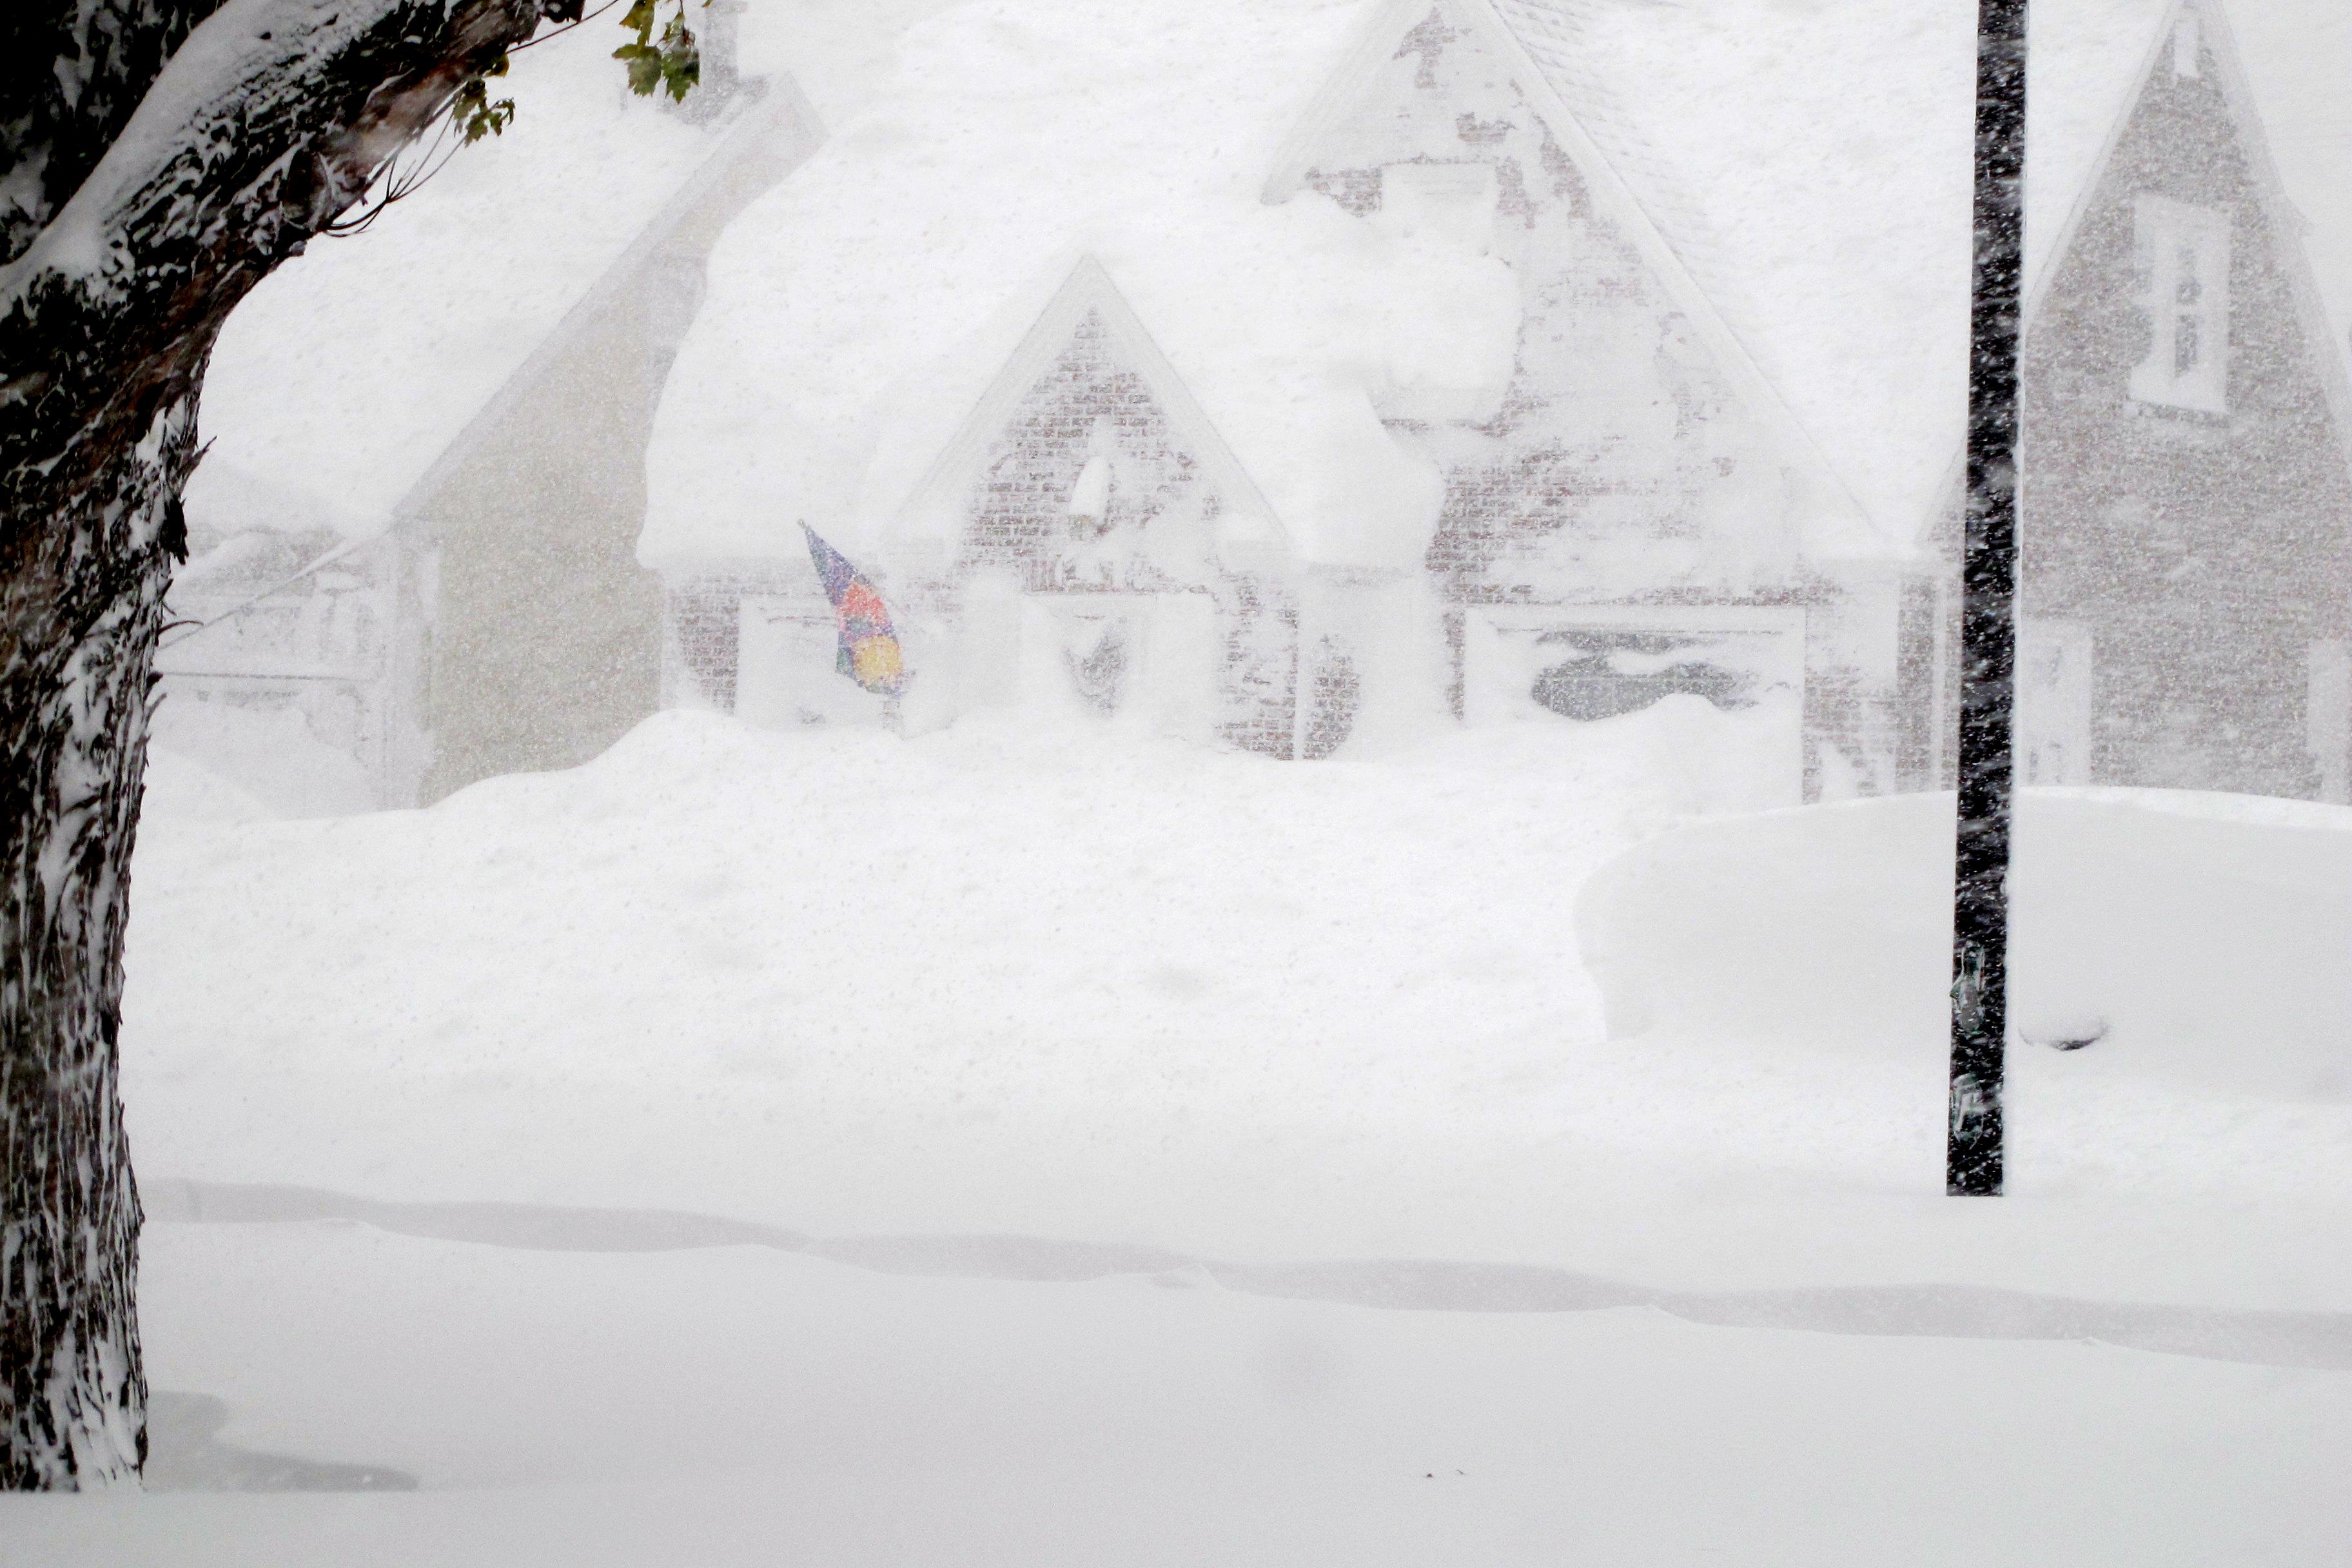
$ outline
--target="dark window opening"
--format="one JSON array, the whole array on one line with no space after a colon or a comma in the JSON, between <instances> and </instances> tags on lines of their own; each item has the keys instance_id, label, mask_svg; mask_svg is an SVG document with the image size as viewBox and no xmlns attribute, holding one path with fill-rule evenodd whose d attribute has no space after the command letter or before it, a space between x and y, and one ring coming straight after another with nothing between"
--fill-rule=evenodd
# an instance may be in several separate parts
<instances>
[{"instance_id":1,"label":"dark window opening","mask_svg":"<svg viewBox=\"0 0 2352 1568\"><path fill-rule=\"evenodd\" d=\"M1571 720L1594 721L1643 710L1673 694L1695 694L1728 711L1755 706L1755 675L1706 658L1707 638L1643 632L1580 631L1549 634L1542 642L1565 645L1574 655L1540 671L1529 693L1540 706Z\"/></svg>"}]
</instances>

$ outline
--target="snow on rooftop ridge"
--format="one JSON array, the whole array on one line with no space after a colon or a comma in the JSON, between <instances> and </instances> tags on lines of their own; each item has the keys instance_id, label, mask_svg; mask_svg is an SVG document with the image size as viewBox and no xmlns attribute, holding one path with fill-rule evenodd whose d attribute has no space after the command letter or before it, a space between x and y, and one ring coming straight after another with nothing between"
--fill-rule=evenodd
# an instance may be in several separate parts
<instances>
[{"instance_id":1,"label":"snow on rooftop ridge","mask_svg":"<svg viewBox=\"0 0 2352 1568\"><path fill-rule=\"evenodd\" d=\"M1366 5L1312 0L1145 6L1108 0L1040 0L1013 11L984 3L958 6L908 30L892 79L794 177L748 207L714 250L707 300L668 383L649 457L650 504L639 557L654 566L791 554L803 520L846 547L877 545L1082 257L1095 257L1307 558L1356 563L1412 553L1412 531L1388 516L1368 527L1359 487L1379 481L1435 518L1434 469L1380 424L1373 400L1395 384L1478 387L1507 377L1517 321L1517 290L1503 263L1459 246L1382 235L1313 192L1272 206L1258 199L1265 170Z\"/></svg>"},{"instance_id":2,"label":"snow on rooftop ridge","mask_svg":"<svg viewBox=\"0 0 2352 1568\"><path fill-rule=\"evenodd\" d=\"M1623 5L1606 0L1491 0L1496 9L1605 158L1625 181L1634 199L1686 267L1730 329L1753 355L1757 327L1746 286L1731 264L1725 244L1707 210L1651 143L1624 105L1623 82L1610 68L1603 31Z\"/></svg>"},{"instance_id":3,"label":"snow on rooftop ridge","mask_svg":"<svg viewBox=\"0 0 2352 1568\"><path fill-rule=\"evenodd\" d=\"M1740 399L1774 433L1781 455L1812 496L1808 546L1824 557L1884 558L1903 554L1906 530L1890 526L1864 504L1722 308L1727 299L1736 311L1744 295L1725 268L1717 265L1712 293L1653 216L1653 207L1680 212L1684 244L1704 260L1715 254L1708 226L1654 156L1640 144L1599 75L1580 65L1570 72L1594 111L1614 122L1622 155L1652 172L1652 189L1647 198L1599 142L1519 32L1496 9L1496 0L1390 0L1369 17L1351 47L1325 72L1320 89L1286 139L1263 189L1269 203L1288 200L1305 185L1319 147L1360 107L1370 79L1428 23L1473 37L1475 47L1490 57L1584 174L1595 196L1711 352ZM1573 52L1597 12L1588 5L1572 14L1557 5L1536 8L1529 16L1553 50Z\"/></svg>"},{"instance_id":4,"label":"snow on rooftop ridge","mask_svg":"<svg viewBox=\"0 0 2352 1568\"><path fill-rule=\"evenodd\" d=\"M1706 289L1725 290L1759 366L1885 532L1909 537L1940 497L1964 423L1976 8L1963 0L1894 7L1856 0L1791 5L1767 0L1714 0L1707 6L1584 6L1583 68L1609 79L1642 85L1615 102L1654 164L1668 168L1721 238L1719 249L1691 263ZM2049 0L2034 6L2028 265L2046 267L2057 218L2089 179L2168 0Z\"/></svg>"},{"instance_id":5,"label":"snow on rooftop ridge","mask_svg":"<svg viewBox=\"0 0 2352 1568\"><path fill-rule=\"evenodd\" d=\"M1605 0L1494 0L1583 118L1646 209L1883 527L1910 531L1941 505L1961 436L1965 374L1975 7L1962 0L1890 7L1864 0L1710 0L1706 5L1610 4ZM2352 11L2317 0L2037 0L2032 16L2026 237L2029 283L2047 279L2148 71L2158 63L2184 3L2209 16L2208 45L2242 58L2254 140L2282 144L2275 199L2310 218L2302 253L2315 269L2313 331L2343 361L2352 304L2352 108L2333 108L2352 71ZM1692 240L1675 215L1686 203L1704 214L1720 244ZM1666 171L1675 189L1651 186Z\"/></svg>"},{"instance_id":6,"label":"snow on rooftop ridge","mask_svg":"<svg viewBox=\"0 0 2352 1568\"><path fill-rule=\"evenodd\" d=\"M383 531L424 477L524 363L546 347L570 311L635 244L757 104L750 93L715 121L700 124L630 93L602 28L560 36L520 57L510 82L519 114L504 135L466 149L429 182L352 239L320 239L263 281L228 320L206 377L201 428L215 450L191 481L187 504L216 527L236 526L237 473L277 492L311 497L320 521L357 537Z\"/></svg>"}]
</instances>

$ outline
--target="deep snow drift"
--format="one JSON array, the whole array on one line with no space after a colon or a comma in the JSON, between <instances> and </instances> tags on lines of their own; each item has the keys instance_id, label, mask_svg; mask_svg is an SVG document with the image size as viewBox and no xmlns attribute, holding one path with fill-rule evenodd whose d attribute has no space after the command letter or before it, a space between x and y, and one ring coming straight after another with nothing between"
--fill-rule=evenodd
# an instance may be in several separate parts
<instances>
[{"instance_id":1,"label":"deep snow drift","mask_svg":"<svg viewBox=\"0 0 2352 1568\"><path fill-rule=\"evenodd\" d=\"M1707 800L1673 770L1688 748L1680 698L1624 720L1475 727L1389 756L1298 766L1006 717L912 741L838 730L766 734L710 715L663 715L586 769L486 783L425 812L236 826L176 820L165 788L142 845L125 1024L126 1094L143 1170L152 1176L289 1183L384 1197L671 1207L834 1233L1005 1233L1153 1244L1207 1258L1449 1257L1540 1263L1693 1289L1955 1280L2105 1298L2340 1310L2352 1303L2352 1262L2330 1241L2352 1215L2352 1115L2341 1078L2342 952L2352 950L2351 812L2231 800L2076 796L2030 805L2022 854L2021 1013L2104 1012L2111 1035L2085 1051L2016 1050L2012 1197L1958 1206L1942 1196L1942 802L1889 801L1702 823L1609 860Z\"/></svg>"},{"instance_id":2,"label":"deep snow drift","mask_svg":"<svg viewBox=\"0 0 2352 1568\"><path fill-rule=\"evenodd\" d=\"M2020 849L2020 1009L2028 1028L2108 1025L2081 1051L2015 1048L2012 1194L1993 1203L1941 1196L1943 891L1950 805L1934 796L1712 818L1693 698L1616 721L1475 725L1383 756L1295 765L1013 714L911 740L835 728L770 733L710 715L666 714L585 769L487 783L427 811L288 822L168 753L154 766L130 962L125 1087L152 1215L142 1285L163 1488L140 1500L0 1499L0 1563L318 1564L1153 1563L2334 1563L2352 1525L2338 1479L2351 1458L2352 1147L2341 955L2352 947L2352 811L2233 798L2072 792L2028 797ZM351 1486L359 1474L422 1489L341 1496L205 1496L205 1486Z\"/></svg>"},{"instance_id":3,"label":"deep snow drift","mask_svg":"<svg viewBox=\"0 0 2352 1568\"><path fill-rule=\"evenodd\" d=\"M2066 1067L2072 1094L2170 1083L2221 1098L2344 1106L2352 1096L2352 809L2169 790L2032 790L2023 795L2014 852L2011 1024L2029 1045L2096 1051ZM1585 963L1601 979L1612 1034L1643 1034L1696 1047L1726 1037L1845 1056L1860 1067L1908 1055L1928 1067L1948 1022L1951 795L1907 796L1696 825L1619 858L1589 888L1579 913Z\"/></svg>"}]
</instances>

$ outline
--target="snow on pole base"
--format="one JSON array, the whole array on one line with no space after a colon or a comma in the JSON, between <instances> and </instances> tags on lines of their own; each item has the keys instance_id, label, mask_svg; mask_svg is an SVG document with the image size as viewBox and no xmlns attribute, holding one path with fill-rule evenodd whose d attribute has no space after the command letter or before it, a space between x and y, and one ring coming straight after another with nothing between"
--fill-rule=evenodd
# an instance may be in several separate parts
<instances>
[{"instance_id":1,"label":"snow on pole base","mask_svg":"<svg viewBox=\"0 0 2352 1568\"><path fill-rule=\"evenodd\" d=\"M2015 626L2019 323L2021 272L2027 0L1981 0L1979 12L1968 485L1962 568L1962 685L1959 720L1951 1068L1947 1158L1947 1191L1953 1195L1997 1195L2003 1185L2003 1093Z\"/></svg>"}]
</instances>

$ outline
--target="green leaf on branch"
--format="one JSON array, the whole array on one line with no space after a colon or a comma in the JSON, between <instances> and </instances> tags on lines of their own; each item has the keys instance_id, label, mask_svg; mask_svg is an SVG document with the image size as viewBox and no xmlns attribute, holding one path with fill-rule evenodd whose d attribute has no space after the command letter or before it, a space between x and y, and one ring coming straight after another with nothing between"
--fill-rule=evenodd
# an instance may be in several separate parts
<instances>
[{"instance_id":1,"label":"green leaf on branch","mask_svg":"<svg viewBox=\"0 0 2352 1568\"><path fill-rule=\"evenodd\" d=\"M660 83L662 75L659 50L650 46L631 44L614 50L614 58L625 62L629 85L634 93L644 95L651 94Z\"/></svg>"},{"instance_id":2,"label":"green leaf on branch","mask_svg":"<svg viewBox=\"0 0 2352 1568\"><path fill-rule=\"evenodd\" d=\"M631 90L643 96L667 89L674 100L682 100L699 83L699 43L686 21L687 0L635 0L622 19L622 28L634 34L634 40L614 50L614 58L625 63Z\"/></svg>"},{"instance_id":3,"label":"green leaf on branch","mask_svg":"<svg viewBox=\"0 0 2352 1568\"><path fill-rule=\"evenodd\" d=\"M513 118L516 106L511 99L488 100L485 78L476 78L461 87L452 102L451 114L464 143L471 145L488 135L499 135ZM503 57L486 72L486 76L504 76L508 65Z\"/></svg>"}]
</instances>

